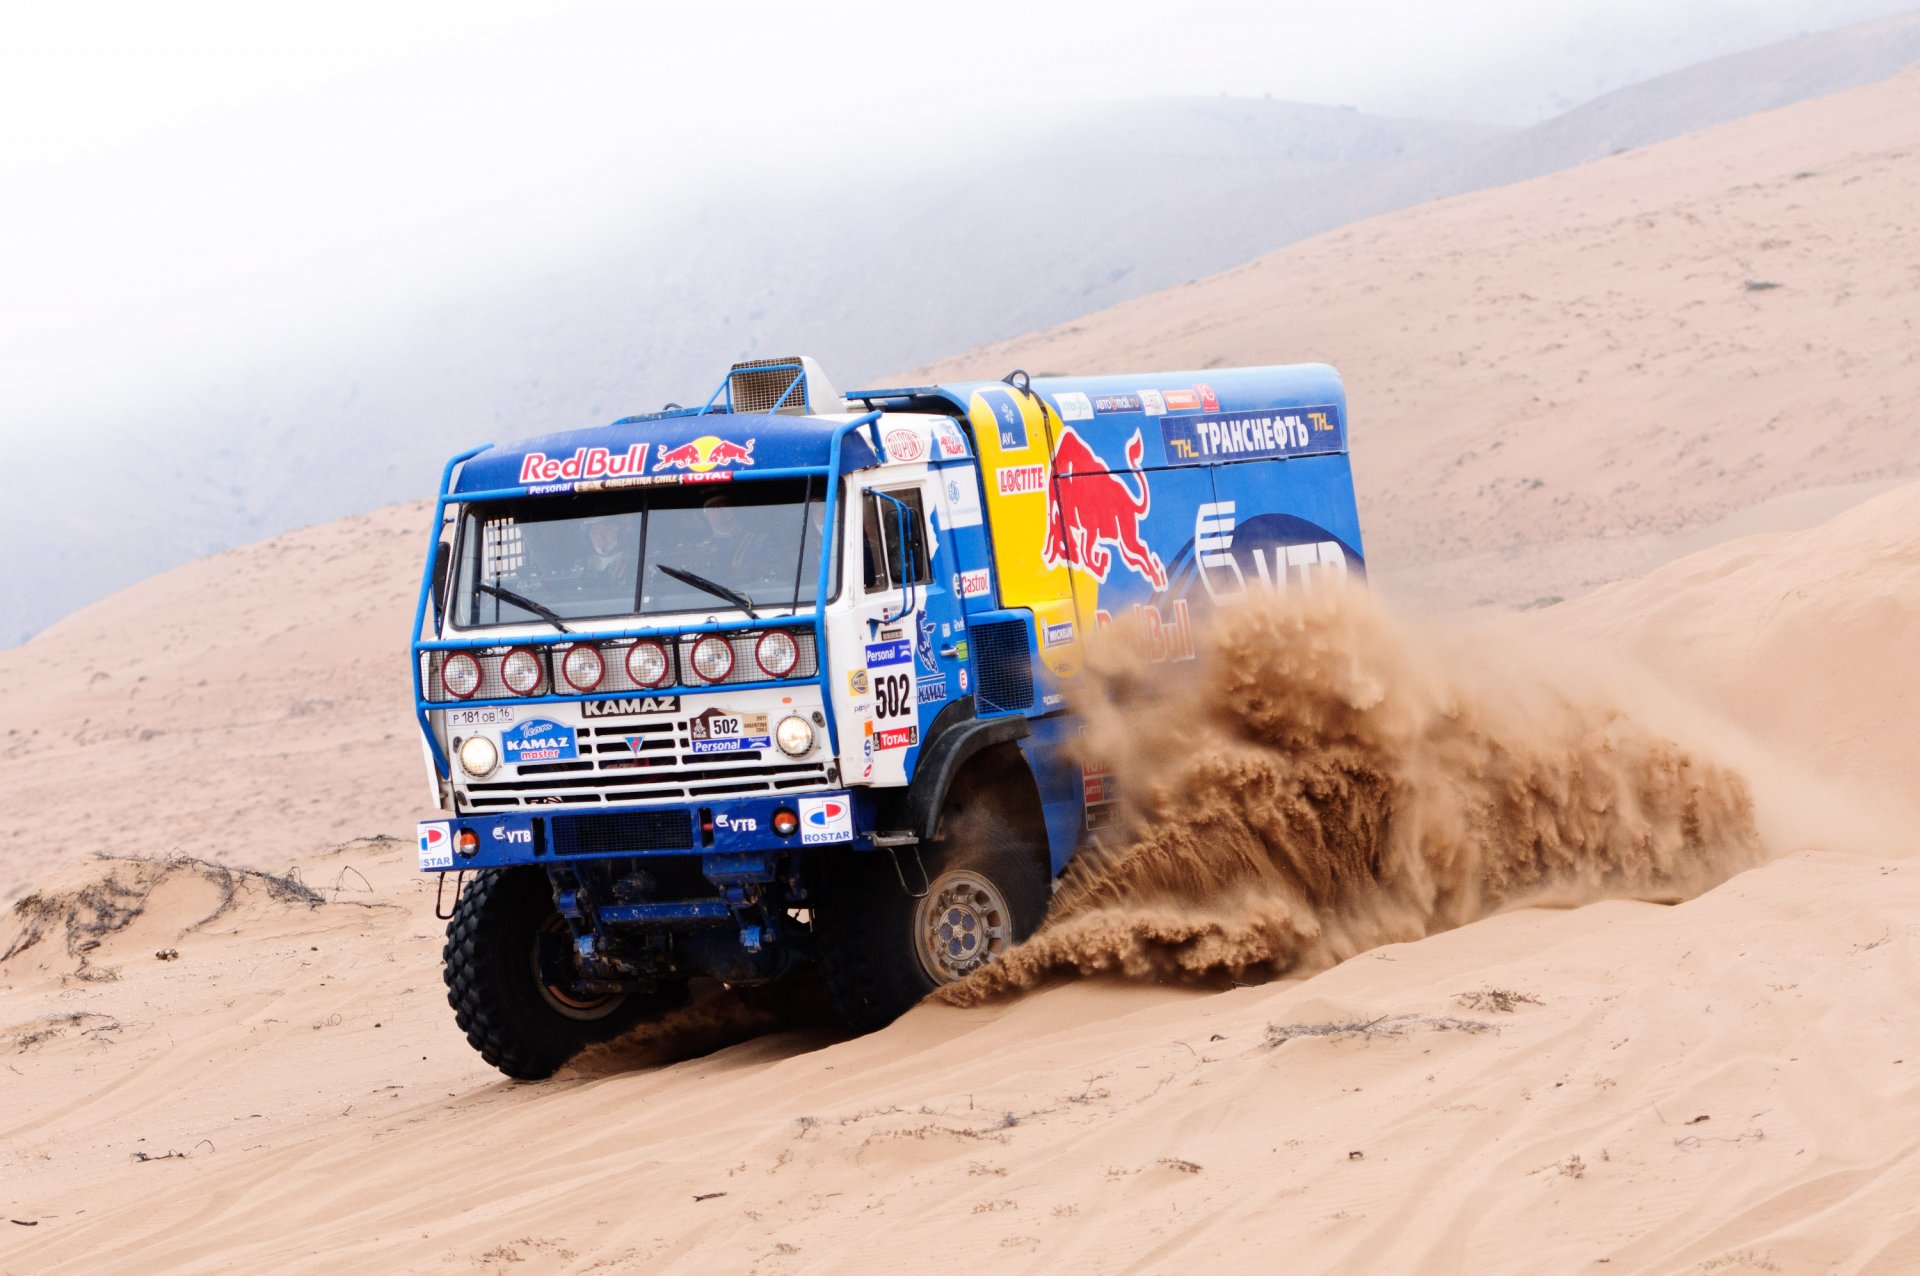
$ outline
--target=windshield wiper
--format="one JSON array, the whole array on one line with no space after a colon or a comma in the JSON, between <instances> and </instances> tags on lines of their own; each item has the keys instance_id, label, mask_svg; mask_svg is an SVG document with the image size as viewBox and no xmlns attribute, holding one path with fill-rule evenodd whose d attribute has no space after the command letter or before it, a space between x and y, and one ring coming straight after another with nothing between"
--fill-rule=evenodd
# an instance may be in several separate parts
<instances>
[{"instance_id":1,"label":"windshield wiper","mask_svg":"<svg viewBox=\"0 0 1920 1276\"><path fill-rule=\"evenodd\" d=\"M736 604L752 619L758 619L751 599L745 594L699 575L670 565L656 564L659 570L684 583Z\"/></svg>"},{"instance_id":2,"label":"windshield wiper","mask_svg":"<svg viewBox=\"0 0 1920 1276\"><path fill-rule=\"evenodd\" d=\"M562 633L571 633L559 615L545 606L511 590L487 583L475 584L476 591L490 595L538 616L551 624Z\"/></svg>"}]
</instances>

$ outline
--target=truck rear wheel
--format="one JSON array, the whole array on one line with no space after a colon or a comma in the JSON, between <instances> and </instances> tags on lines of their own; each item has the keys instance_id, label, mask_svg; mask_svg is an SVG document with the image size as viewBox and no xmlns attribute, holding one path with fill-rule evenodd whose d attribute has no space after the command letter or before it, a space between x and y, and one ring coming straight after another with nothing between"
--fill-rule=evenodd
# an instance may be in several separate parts
<instances>
[{"instance_id":1,"label":"truck rear wheel","mask_svg":"<svg viewBox=\"0 0 1920 1276\"><path fill-rule=\"evenodd\" d=\"M885 1027L940 986L958 981L1031 935L1045 916L1051 884L1045 843L1032 821L1010 818L1006 810L963 802L949 804L941 819L941 836L918 849L898 851L906 882L917 890L924 864L926 894L916 899L903 885L892 855L885 851L848 853L831 870L819 925L827 988L841 1019L858 1032Z\"/></svg>"},{"instance_id":2,"label":"truck rear wheel","mask_svg":"<svg viewBox=\"0 0 1920 1276\"><path fill-rule=\"evenodd\" d=\"M643 1020L663 1013L673 1002L639 993L618 993L584 997L543 977L539 955L542 937L566 927L553 905L548 879L542 870L516 869L482 871L457 900L443 952L448 997L460 1029L485 1060L510 1077L531 1081L548 1078L586 1045L614 1038Z\"/></svg>"}]
</instances>

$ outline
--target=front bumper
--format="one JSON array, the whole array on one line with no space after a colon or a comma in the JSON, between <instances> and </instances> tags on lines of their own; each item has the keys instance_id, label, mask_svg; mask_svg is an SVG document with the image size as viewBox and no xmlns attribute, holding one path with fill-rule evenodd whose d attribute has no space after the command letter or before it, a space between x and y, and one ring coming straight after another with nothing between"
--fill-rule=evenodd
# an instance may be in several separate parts
<instances>
[{"instance_id":1,"label":"front bumper","mask_svg":"<svg viewBox=\"0 0 1920 1276\"><path fill-rule=\"evenodd\" d=\"M696 805L555 810L551 815L528 810L440 815L418 822L420 870L439 872L531 865L558 867L618 858L691 855L708 856L797 852L820 847L871 849L871 795L842 791L717 800ZM774 833L774 814L783 808L799 816L799 828L785 839Z\"/></svg>"}]
</instances>

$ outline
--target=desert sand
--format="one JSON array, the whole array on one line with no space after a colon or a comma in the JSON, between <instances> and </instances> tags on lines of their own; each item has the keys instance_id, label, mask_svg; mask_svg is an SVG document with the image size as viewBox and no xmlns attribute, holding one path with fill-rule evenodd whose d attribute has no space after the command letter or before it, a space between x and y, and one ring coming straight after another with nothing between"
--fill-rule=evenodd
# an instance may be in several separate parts
<instances>
[{"instance_id":1,"label":"desert sand","mask_svg":"<svg viewBox=\"0 0 1920 1276\"><path fill-rule=\"evenodd\" d=\"M0 656L0 799L30 814L0 846L0 1066L0 1271L851 1271L956 1262L1045 1271L1905 1272L1920 1269L1920 1040L1906 1022L1916 983L1914 637L1920 630L1920 487L1900 485L1915 430L1920 75L1733 124L1551 178L1364 223L1216 278L965 360L968 369L1083 370L1328 357L1348 376L1369 555L1417 659L1508 741L1538 717L1573 776L1619 741L1670 740L1692 775L1731 775L1751 798L1752 859L1728 859L1663 902L1583 894L1473 920L1436 913L1428 934L1367 933L1270 979L1050 973L1035 991L964 1007L932 1002L869 1038L725 1008L593 1055L548 1084L505 1083L460 1040L442 996L431 883L413 871L412 820L426 799L403 650L427 516L417 505L293 534L155 578ZM1525 613L1422 619L1421 606L1585 595ZM1466 670L1526 667L1532 696Z\"/></svg>"}]
</instances>

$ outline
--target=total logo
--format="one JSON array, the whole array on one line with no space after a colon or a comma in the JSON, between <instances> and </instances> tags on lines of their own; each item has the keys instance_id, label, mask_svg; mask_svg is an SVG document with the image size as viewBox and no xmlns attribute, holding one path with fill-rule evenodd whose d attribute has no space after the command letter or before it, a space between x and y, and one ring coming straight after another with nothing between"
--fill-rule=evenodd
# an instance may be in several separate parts
<instances>
[{"instance_id":1,"label":"total logo","mask_svg":"<svg viewBox=\"0 0 1920 1276\"><path fill-rule=\"evenodd\" d=\"M853 836L850 802L844 797L804 797L798 802L803 845L850 842Z\"/></svg>"},{"instance_id":2,"label":"total logo","mask_svg":"<svg viewBox=\"0 0 1920 1276\"><path fill-rule=\"evenodd\" d=\"M655 471L678 470L694 473L706 473L721 467L754 465L753 452L756 440L750 439L742 444L708 434L673 448L660 450L655 463Z\"/></svg>"}]
</instances>

